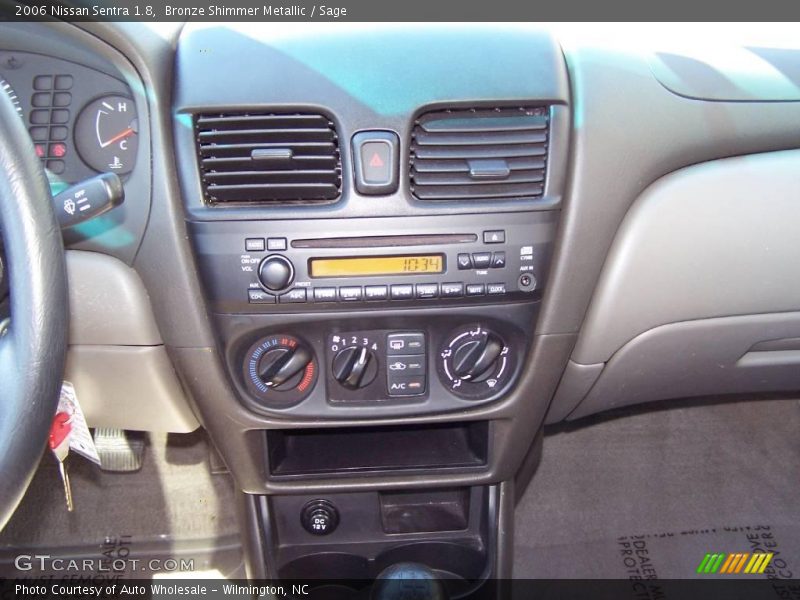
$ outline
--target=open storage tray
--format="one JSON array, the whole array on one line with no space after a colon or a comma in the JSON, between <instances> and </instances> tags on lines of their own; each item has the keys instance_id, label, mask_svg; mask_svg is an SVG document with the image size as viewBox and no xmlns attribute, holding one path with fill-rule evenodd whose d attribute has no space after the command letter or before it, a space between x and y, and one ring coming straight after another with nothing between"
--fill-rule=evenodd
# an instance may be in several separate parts
<instances>
[{"instance_id":1,"label":"open storage tray","mask_svg":"<svg viewBox=\"0 0 800 600\"><path fill-rule=\"evenodd\" d=\"M284 430L267 431L267 450L271 476L282 476L408 470L482 467L487 464L489 423L483 421L452 423L432 425Z\"/></svg>"}]
</instances>

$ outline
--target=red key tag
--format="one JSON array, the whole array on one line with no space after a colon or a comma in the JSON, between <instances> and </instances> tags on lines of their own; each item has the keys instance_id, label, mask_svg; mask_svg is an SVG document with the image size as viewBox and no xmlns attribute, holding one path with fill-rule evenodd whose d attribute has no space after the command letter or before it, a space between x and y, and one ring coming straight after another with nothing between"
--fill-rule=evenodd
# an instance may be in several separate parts
<instances>
[{"instance_id":1,"label":"red key tag","mask_svg":"<svg viewBox=\"0 0 800 600\"><path fill-rule=\"evenodd\" d=\"M53 423L52 423L49 435L49 448L54 451L61 446L68 437L72 429L70 422L71 420L70 415L66 412L58 412L55 416Z\"/></svg>"},{"instance_id":2,"label":"red key tag","mask_svg":"<svg viewBox=\"0 0 800 600\"><path fill-rule=\"evenodd\" d=\"M58 412L55 417L50 430L48 444L58 462L59 472L62 479L67 507L68 512L73 512L73 503L71 487L68 473L66 469L65 461L68 455L70 447L70 435L72 431L71 419L71 415L66 412Z\"/></svg>"}]
</instances>

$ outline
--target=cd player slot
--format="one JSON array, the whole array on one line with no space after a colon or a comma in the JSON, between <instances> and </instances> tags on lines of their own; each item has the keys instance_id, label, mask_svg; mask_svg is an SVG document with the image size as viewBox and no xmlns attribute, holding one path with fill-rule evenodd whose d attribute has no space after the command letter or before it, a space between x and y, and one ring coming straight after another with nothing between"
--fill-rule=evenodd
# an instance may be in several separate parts
<instances>
[{"instance_id":1,"label":"cd player slot","mask_svg":"<svg viewBox=\"0 0 800 600\"><path fill-rule=\"evenodd\" d=\"M479 237L475 234L425 234L421 235L402 235L380 236L348 237L308 239L298 239L291 242L292 248L359 248L438 245L472 243L476 242Z\"/></svg>"}]
</instances>

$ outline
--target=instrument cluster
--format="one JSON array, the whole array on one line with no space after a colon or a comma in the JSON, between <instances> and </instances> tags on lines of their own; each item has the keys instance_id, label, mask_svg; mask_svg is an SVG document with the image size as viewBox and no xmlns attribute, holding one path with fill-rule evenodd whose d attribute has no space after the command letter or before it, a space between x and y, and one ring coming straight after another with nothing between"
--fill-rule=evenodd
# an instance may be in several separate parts
<instances>
[{"instance_id":1,"label":"instrument cluster","mask_svg":"<svg viewBox=\"0 0 800 600\"><path fill-rule=\"evenodd\" d=\"M30 134L36 151L52 185L75 183L102 172L113 172L124 178L134 169L138 145L139 123L135 104L126 84L109 74L66 60L28 52L0 51L0 87L11 99Z\"/></svg>"}]
</instances>

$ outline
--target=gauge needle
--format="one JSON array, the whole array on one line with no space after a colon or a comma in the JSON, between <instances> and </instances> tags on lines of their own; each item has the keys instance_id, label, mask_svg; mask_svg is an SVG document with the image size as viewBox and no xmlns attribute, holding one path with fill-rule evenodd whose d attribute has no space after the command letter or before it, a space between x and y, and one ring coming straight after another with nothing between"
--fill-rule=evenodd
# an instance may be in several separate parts
<instances>
[{"instance_id":1,"label":"gauge needle","mask_svg":"<svg viewBox=\"0 0 800 600\"><path fill-rule=\"evenodd\" d=\"M109 140L103 143L99 147L104 148L112 144L125 138L134 133L134 128L129 127L122 131L113 137Z\"/></svg>"}]
</instances>

